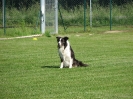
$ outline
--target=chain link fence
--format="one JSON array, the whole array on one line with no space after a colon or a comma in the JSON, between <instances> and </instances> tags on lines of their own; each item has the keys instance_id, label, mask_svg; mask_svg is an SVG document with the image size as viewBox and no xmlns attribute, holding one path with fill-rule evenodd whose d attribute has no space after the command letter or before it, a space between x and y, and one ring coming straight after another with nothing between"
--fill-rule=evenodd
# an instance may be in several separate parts
<instances>
[{"instance_id":1,"label":"chain link fence","mask_svg":"<svg viewBox=\"0 0 133 99\"><path fill-rule=\"evenodd\" d=\"M112 25L116 26L127 25L132 25L133 23L133 15L131 7L133 6L133 0L95 0L91 0L92 4L92 23L93 27L98 26L109 26L110 22L110 1L111 1L112 9L111 7L112 15L111 14L112 21ZM59 0L59 8L61 11L63 21L66 26L77 25L83 26L84 22L84 21L86 21L86 25L89 26L90 24L90 0ZM85 20L84 19L84 6L86 6L86 17L85 15L86 20ZM59 21L60 25L62 22L60 19ZM83 3L86 2L86 4Z\"/></svg>"},{"instance_id":2,"label":"chain link fence","mask_svg":"<svg viewBox=\"0 0 133 99\"><path fill-rule=\"evenodd\" d=\"M39 15L40 7L39 2L38 2L34 0L23 0L25 1L19 0L10 0L8 1L6 0L5 4L6 10L6 23L7 27L21 26L21 23L24 22L25 22L25 25L28 26L33 26L37 20L39 16L37 15ZM1 3L1 11L2 9L2 1ZM1 17L2 19L2 13L0 13ZM1 22L2 24L2 20L1 18Z\"/></svg>"},{"instance_id":3,"label":"chain link fence","mask_svg":"<svg viewBox=\"0 0 133 99\"><path fill-rule=\"evenodd\" d=\"M10 36L15 36L36 34L40 33L39 28L40 28L39 25L40 20L39 16L40 12L40 2L37 1L39 0L22 0L24 1L20 0L6 0L5 5L5 16L6 30L6 34ZM1 8L0 9L1 10L0 15L0 26L2 29L3 25L3 6L2 1L3 1L5 0L1 0L0 3ZM1 29L0 33L0 34L4 34L2 33L1 32L3 32Z\"/></svg>"},{"instance_id":4,"label":"chain link fence","mask_svg":"<svg viewBox=\"0 0 133 99\"><path fill-rule=\"evenodd\" d=\"M27 35L26 33L36 34L40 33L40 0L6 0L6 31L7 33L10 32L9 35L18 35L22 33L20 32L24 33L21 35ZM64 30L67 30L69 27L74 26L82 27L82 29L78 31L83 31L84 26L87 26L89 29L90 23L90 0L58 0L59 13L58 16L59 26L64 27ZM129 25L133 25L133 10L132 8L133 4L133 0L111 0L112 2L112 7L111 9L112 13L111 17L113 26L121 26L121 25L125 26ZM103 26L109 26L110 24L110 0L91 0L92 2L92 27ZM0 34L3 34L3 14L2 1L4 0L1 0L0 3Z\"/></svg>"}]
</instances>

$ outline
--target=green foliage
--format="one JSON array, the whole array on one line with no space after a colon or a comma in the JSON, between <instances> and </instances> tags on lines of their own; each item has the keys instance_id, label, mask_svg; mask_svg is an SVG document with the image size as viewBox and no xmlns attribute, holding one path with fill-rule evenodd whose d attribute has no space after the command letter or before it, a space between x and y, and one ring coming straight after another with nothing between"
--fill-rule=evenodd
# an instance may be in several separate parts
<instances>
[{"instance_id":1,"label":"green foliage","mask_svg":"<svg viewBox=\"0 0 133 99\"><path fill-rule=\"evenodd\" d=\"M92 35L88 35L88 33L72 34L68 34L70 39L69 40L73 49L75 52L76 58L84 62L89 64L91 66L84 68L76 68L68 69L70 68L59 69L60 61L58 54L57 47L56 39L53 35L51 38L44 37L46 36L36 38L39 40L34 41L30 38L21 39L3 40L0 41L0 99L133 99L132 93L133 85L132 80L133 82L133 55L132 51L133 47L133 39L132 31L130 32L111 33L109 34L102 32L106 27L95 28ZM95 30L97 30L97 34Z\"/></svg>"},{"instance_id":2,"label":"green foliage","mask_svg":"<svg viewBox=\"0 0 133 99\"><path fill-rule=\"evenodd\" d=\"M67 10L74 9L74 7L78 7L82 5L84 5L84 1L87 1L85 2L89 5L90 4L90 0L62 0L58 0L59 2L63 7L63 8ZM110 1L110 0L91 0L92 4L96 4L101 6L102 7L107 7L109 5ZM129 4L133 2L133 0L111 0L113 4L119 6L126 4Z\"/></svg>"},{"instance_id":3,"label":"green foliage","mask_svg":"<svg viewBox=\"0 0 133 99\"><path fill-rule=\"evenodd\" d=\"M27 27L23 26L25 27L21 26L23 27L13 28L7 28L6 31L6 35L4 35L3 30L2 28L0 31L0 37L4 37L2 36L6 37L10 37L23 36L31 35L40 34L40 29L36 28Z\"/></svg>"},{"instance_id":4,"label":"green foliage","mask_svg":"<svg viewBox=\"0 0 133 99\"><path fill-rule=\"evenodd\" d=\"M23 21L25 22L25 26L35 26L37 21L39 22L39 10L40 8L38 2L27 9L25 8L23 8L19 10L15 8L7 9L6 14L7 18L6 23L7 23L7 27L10 26L20 26ZM113 25L132 25L133 23L133 9L130 8L133 6L133 3L129 4L126 4L121 6L113 5L112 11L112 15ZM83 27L84 21L83 13L84 11L83 6L79 5L81 6L75 7L73 8L75 9L70 9L69 11L64 9L64 8L60 6L61 13L63 18L63 20L66 26L75 25L82 25ZM93 26L105 26L109 25L109 10L110 12L109 7L103 7L99 5L95 4L92 5L93 11L93 17L92 15L93 21ZM86 15L86 21L87 25L91 24L89 22L90 13L89 15L89 6L87 6ZM62 21L59 14L59 25L62 25ZM2 20L1 21L2 23Z\"/></svg>"},{"instance_id":5,"label":"green foliage","mask_svg":"<svg viewBox=\"0 0 133 99\"><path fill-rule=\"evenodd\" d=\"M46 37L51 37L51 35L49 31L46 31L45 34Z\"/></svg>"},{"instance_id":6,"label":"green foliage","mask_svg":"<svg viewBox=\"0 0 133 99\"><path fill-rule=\"evenodd\" d=\"M40 7L38 3L37 3L33 5L27 9L25 7L20 9L19 9L12 7L11 9L7 8L6 11L6 23L7 27L10 26L20 26L22 22L25 22L26 27L27 26L31 26L35 25L39 18L39 15Z\"/></svg>"},{"instance_id":7,"label":"green foliage","mask_svg":"<svg viewBox=\"0 0 133 99\"><path fill-rule=\"evenodd\" d=\"M112 25L120 25L118 26L125 25L132 25L133 23L133 9L130 8L133 6L133 3L129 4L126 4L122 6L113 5L112 12ZM63 20L66 26L76 25L80 25L83 26L84 22L83 12L84 12L83 6L78 6L80 7L75 7L74 10L72 9L68 11L64 9L61 6L60 9L62 14ZM108 7L104 7L99 5L93 4L92 7L92 14L93 12L92 19L92 23L94 27L97 26L109 26L110 22L110 10L108 5ZM90 16L89 11L89 6L87 6L86 19L86 24L89 25L90 23L90 19L89 21ZM59 24L62 25L62 21L59 15Z\"/></svg>"}]
</instances>

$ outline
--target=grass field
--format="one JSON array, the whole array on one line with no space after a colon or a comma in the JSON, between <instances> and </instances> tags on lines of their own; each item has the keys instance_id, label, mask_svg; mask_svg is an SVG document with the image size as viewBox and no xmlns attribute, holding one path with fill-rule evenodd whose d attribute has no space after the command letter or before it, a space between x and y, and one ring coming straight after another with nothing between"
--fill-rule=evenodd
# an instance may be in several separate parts
<instances>
[{"instance_id":1,"label":"grass field","mask_svg":"<svg viewBox=\"0 0 133 99\"><path fill-rule=\"evenodd\" d=\"M57 51L57 44L55 36L47 37L44 36L40 37L35 41L30 38L19 39L5 40L0 40L0 99L133 99L133 33L130 31L125 31L127 32L111 33L84 33L68 34L70 42L75 53L77 59L81 60L85 63L89 64L89 67L81 68L74 68L70 69L66 68L62 69L59 69L60 62L59 57Z\"/></svg>"}]
</instances>

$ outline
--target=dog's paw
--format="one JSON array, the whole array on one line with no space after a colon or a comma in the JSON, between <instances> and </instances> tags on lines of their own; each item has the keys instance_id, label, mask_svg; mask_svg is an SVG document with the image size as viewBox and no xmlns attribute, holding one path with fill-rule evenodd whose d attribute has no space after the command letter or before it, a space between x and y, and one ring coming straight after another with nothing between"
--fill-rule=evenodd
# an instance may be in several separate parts
<instances>
[{"instance_id":1,"label":"dog's paw","mask_svg":"<svg viewBox=\"0 0 133 99\"><path fill-rule=\"evenodd\" d=\"M61 70L63 67L60 67Z\"/></svg>"}]
</instances>

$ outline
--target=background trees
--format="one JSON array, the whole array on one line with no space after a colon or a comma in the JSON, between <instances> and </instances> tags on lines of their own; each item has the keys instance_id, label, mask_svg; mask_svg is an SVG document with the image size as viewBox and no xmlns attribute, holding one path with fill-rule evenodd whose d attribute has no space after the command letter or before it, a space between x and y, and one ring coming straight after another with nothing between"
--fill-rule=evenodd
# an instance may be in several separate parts
<instances>
[{"instance_id":1,"label":"background trees","mask_svg":"<svg viewBox=\"0 0 133 99\"><path fill-rule=\"evenodd\" d=\"M28 8L30 6L33 4L38 3L36 2L40 2L40 0L6 0L6 4L10 9L10 7L14 7L18 9L23 6L24 7ZM71 8L76 6L79 7L77 6L82 5L84 0L58 0L61 5L65 8L68 7L66 8ZM112 0L113 4L118 5L118 6L121 5L128 3L129 3L133 2L133 0ZM92 3L96 3L100 5L101 6L108 6L109 2L109 0L92 0ZM90 0L86 0L87 4L89 4ZM2 0L0 2L0 6L2 6Z\"/></svg>"}]
</instances>

